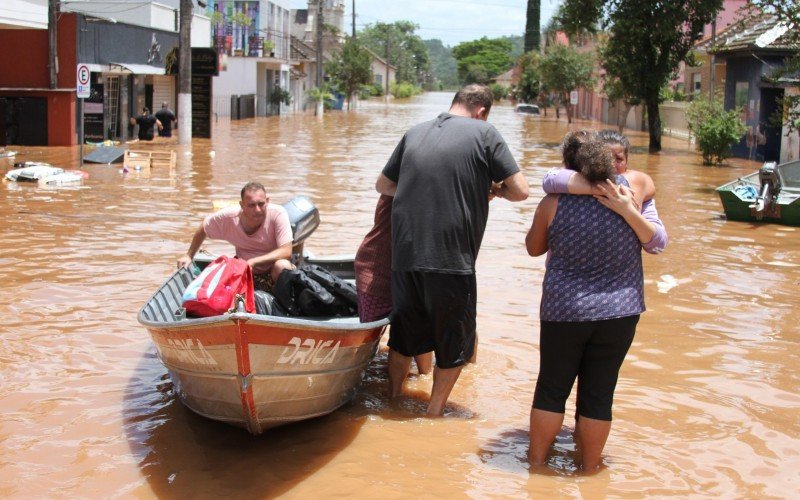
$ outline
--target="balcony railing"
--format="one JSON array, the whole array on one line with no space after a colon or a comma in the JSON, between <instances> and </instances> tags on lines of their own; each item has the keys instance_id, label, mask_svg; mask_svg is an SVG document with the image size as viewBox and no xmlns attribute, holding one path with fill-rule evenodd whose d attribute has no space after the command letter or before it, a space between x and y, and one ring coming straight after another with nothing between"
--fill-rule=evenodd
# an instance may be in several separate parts
<instances>
[{"instance_id":1,"label":"balcony railing","mask_svg":"<svg viewBox=\"0 0 800 500\"><path fill-rule=\"evenodd\" d=\"M213 41L218 53L231 56L254 57L268 57L285 60L290 58L290 35L281 31L267 30L261 30L256 34L249 34L244 30L233 30L233 33L219 34L214 35Z\"/></svg>"}]
</instances>

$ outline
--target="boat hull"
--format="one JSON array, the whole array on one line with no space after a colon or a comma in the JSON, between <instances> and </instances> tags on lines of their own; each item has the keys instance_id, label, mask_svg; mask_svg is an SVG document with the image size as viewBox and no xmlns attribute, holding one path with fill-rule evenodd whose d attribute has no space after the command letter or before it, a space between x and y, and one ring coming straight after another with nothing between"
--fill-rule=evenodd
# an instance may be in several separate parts
<instances>
[{"instance_id":1,"label":"boat hull","mask_svg":"<svg viewBox=\"0 0 800 500\"><path fill-rule=\"evenodd\" d=\"M388 320L363 324L355 318L306 319L276 317L236 312L210 318L184 318L179 296L192 277L185 269L173 275L145 305L139 313L139 321L146 327L171 378L177 395L186 406L200 415L244 428L256 435L269 428L330 413L349 401L356 393L366 367L376 352Z\"/></svg>"}]
</instances>

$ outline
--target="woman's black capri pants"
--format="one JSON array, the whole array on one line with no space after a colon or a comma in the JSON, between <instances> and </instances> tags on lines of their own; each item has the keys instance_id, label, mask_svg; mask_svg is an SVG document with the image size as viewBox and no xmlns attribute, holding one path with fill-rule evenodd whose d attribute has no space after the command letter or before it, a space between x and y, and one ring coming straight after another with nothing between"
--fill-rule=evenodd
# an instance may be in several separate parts
<instances>
[{"instance_id":1,"label":"woman's black capri pants","mask_svg":"<svg viewBox=\"0 0 800 500\"><path fill-rule=\"evenodd\" d=\"M558 413L565 413L565 404L576 378L578 378L577 415L599 420L611 421L613 397L621 365L633 340L639 314L615 319L581 322L558 322L542 321L540 337L540 369L534 396L533 408Z\"/></svg>"}]
</instances>

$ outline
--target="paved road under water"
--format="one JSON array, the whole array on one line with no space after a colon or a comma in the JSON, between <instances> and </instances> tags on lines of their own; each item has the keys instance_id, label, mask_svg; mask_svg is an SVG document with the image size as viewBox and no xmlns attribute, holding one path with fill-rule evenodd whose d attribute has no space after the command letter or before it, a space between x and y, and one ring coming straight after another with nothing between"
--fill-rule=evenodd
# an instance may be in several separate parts
<instances>
[{"instance_id":1,"label":"paved road under water","mask_svg":"<svg viewBox=\"0 0 800 500\"><path fill-rule=\"evenodd\" d=\"M605 452L606 469L593 477L576 474L568 432L563 432L547 473L531 473L526 461L528 416L538 363L538 306L544 259L527 257L523 241L541 194L541 176L559 163L558 143L569 127L565 122L514 114L508 105L498 104L489 118L506 138L533 189L527 202L494 201L478 264L480 349L477 364L466 369L453 392L447 418L421 419L432 378L415 376L410 382L410 397L393 406L384 398L386 350L372 362L355 402L327 417L272 430L259 437L193 415L175 398L171 383L135 313L173 268L201 217L211 211L213 200L236 199L243 183L253 178L266 184L275 203L300 193L310 195L322 213L322 224L307 246L318 254L352 253L371 224L375 201L374 180L405 129L448 108L450 94L428 94L404 103L364 103L358 112L327 114L322 122L308 115L218 122L213 140L195 140L190 147L162 144L142 147L178 150L177 168L122 174L118 165L85 165L91 176L82 186L51 189L8 183L0 185L0 317L0 496L7 498L77 497L81 498L354 497L509 497L640 498L645 496L789 498L800 493L800 349L800 308L800 239L797 228L725 221L714 187L753 170L758 164L733 159L723 168L706 168L685 141L666 138L660 155L646 155L647 136L634 132L630 165L651 174L658 187L658 206L672 239L665 255L644 257L647 311L643 316L616 393L614 426ZM25 147L16 160L42 160L66 167L78 167L78 149ZM212 243L209 250L226 251L226 244Z\"/></svg>"}]
</instances>

